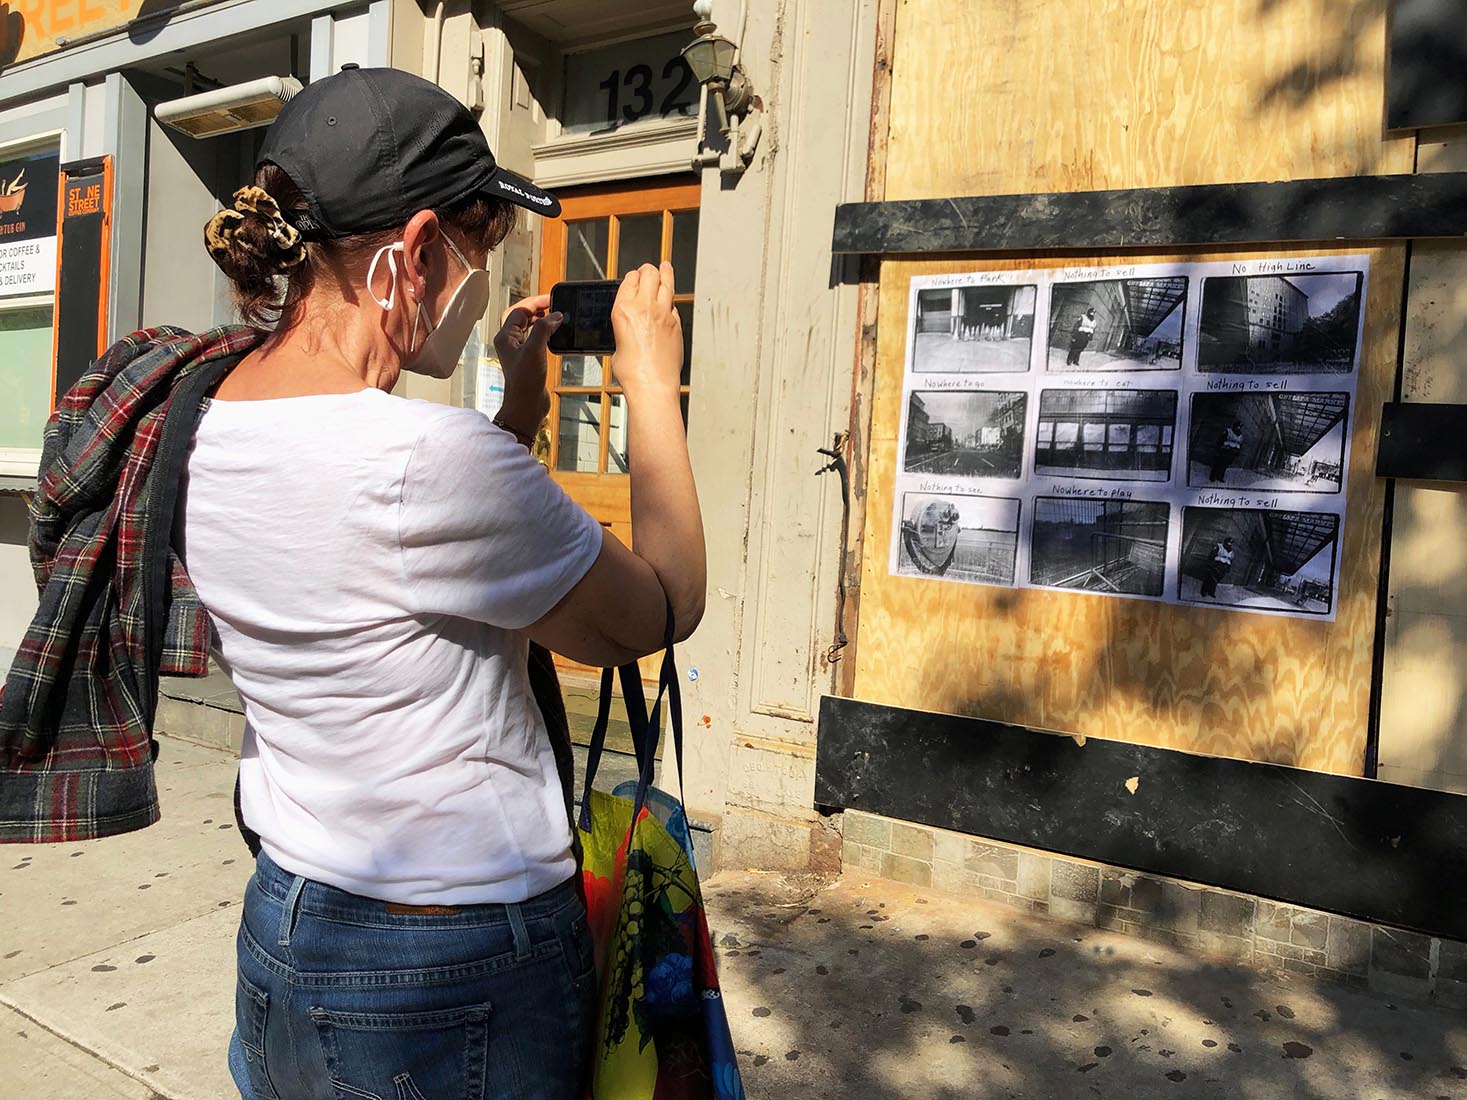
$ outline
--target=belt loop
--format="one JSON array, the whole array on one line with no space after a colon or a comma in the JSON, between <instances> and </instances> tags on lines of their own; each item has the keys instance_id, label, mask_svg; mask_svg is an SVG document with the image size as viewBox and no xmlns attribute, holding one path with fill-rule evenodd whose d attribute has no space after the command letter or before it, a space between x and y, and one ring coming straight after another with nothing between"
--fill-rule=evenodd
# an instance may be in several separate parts
<instances>
[{"instance_id":1,"label":"belt loop","mask_svg":"<svg viewBox=\"0 0 1467 1100\"><path fill-rule=\"evenodd\" d=\"M284 901L278 933L277 945L281 947L289 947L298 915L303 890L308 881L303 876L294 876L291 886Z\"/></svg>"},{"instance_id":2,"label":"belt loop","mask_svg":"<svg viewBox=\"0 0 1467 1100\"><path fill-rule=\"evenodd\" d=\"M531 956L531 941L521 908L520 903L509 903L505 907L513 935L516 954L516 961L521 962L528 960Z\"/></svg>"}]
</instances>

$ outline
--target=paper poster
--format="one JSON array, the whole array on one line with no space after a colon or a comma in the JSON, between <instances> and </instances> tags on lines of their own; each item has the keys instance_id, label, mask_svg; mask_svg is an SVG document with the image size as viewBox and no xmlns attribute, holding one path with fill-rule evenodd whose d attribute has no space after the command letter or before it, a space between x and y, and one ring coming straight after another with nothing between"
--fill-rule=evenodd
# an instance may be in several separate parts
<instances>
[{"instance_id":1,"label":"paper poster","mask_svg":"<svg viewBox=\"0 0 1467 1100\"><path fill-rule=\"evenodd\" d=\"M1362 256L974 273L913 278L889 568L896 574L985 585L1055 589L1231 610L1333 620L1368 261Z\"/></svg>"},{"instance_id":2,"label":"paper poster","mask_svg":"<svg viewBox=\"0 0 1467 1100\"><path fill-rule=\"evenodd\" d=\"M55 290L57 262L57 199L60 158L54 151L0 161L0 296L50 294Z\"/></svg>"}]
</instances>

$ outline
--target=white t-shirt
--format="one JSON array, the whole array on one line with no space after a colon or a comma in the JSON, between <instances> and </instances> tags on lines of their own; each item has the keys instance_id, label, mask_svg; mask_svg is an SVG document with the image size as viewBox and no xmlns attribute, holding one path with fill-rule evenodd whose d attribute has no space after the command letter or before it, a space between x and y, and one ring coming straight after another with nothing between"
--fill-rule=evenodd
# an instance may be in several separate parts
<instances>
[{"instance_id":1,"label":"white t-shirt","mask_svg":"<svg viewBox=\"0 0 1467 1100\"><path fill-rule=\"evenodd\" d=\"M551 747L527 678L527 627L552 609L588 571L601 548L601 529L515 440L476 411L401 399L371 388L357 393L242 402L213 401L203 416L189 461L184 528L186 566L217 632L216 656L240 695L247 720L241 763L242 811L272 859L288 871L362 895L410 905L525 901L574 874L569 829Z\"/></svg>"}]
</instances>

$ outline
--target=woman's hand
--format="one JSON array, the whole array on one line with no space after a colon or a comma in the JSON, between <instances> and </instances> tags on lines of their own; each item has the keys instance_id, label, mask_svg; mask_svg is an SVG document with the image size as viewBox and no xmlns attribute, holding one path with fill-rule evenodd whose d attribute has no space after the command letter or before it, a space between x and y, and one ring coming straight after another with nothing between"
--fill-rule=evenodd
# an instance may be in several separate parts
<instances>
[{"instance_id":1,"label":"woman's hand","mask_svg":"<svg viewBox=\"0 0 1467 1100\"><path fill-rule=\"evenodd\" d=\"M649 390L678 393L683 362L683 341L680 318L673 305L674 273L671 263L663 262L660 269L648 264L628 273L621 284L611 313L617 351L612 355L612 371L616 381L629 394Z\"/></svg>"},{"instance_id":2,"label":"woman's hand","mask_svg":"<svg viewBox=\"0 0 1467 1100\"><path fill-rule=\"evenodd\" d=\"M550 336L564 320L561 313L548 313L549 295L540 295L520 300L503 315L501 328L492 343L505 377L505 394L501 414L505 422L525 436L534 436L551 409L547 387L546 346Z\"/></svg>"}]
</instances>

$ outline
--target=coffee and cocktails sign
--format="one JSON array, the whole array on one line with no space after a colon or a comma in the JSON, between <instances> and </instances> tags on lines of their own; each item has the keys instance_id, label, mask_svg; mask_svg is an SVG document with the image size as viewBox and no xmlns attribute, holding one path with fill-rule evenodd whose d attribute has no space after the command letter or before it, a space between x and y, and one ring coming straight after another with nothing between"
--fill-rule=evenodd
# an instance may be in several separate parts
<instances>
[{"instance_id":1,"label":"coffee and cocktails sign","mask_svg":"<svg viewBox=\"0 0 1467 1100\"><path fill-rule=\"evenodd\" d=\"M59 155L54 151L0 159L0 297L51 292L54 288L56 271L57 207Z\"/></svg>"}]
</instances>

